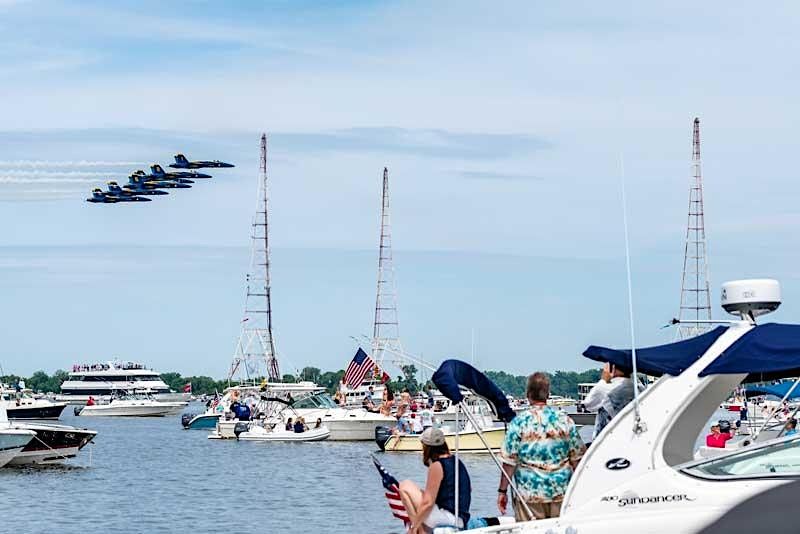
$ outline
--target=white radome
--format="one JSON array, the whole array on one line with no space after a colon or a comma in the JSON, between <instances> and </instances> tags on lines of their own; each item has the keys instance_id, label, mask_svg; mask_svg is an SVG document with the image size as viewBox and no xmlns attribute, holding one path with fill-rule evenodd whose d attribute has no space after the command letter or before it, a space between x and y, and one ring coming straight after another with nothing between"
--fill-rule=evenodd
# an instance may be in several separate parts
<instances>
[{"instance_id":1,"label":"white radome","mask_svg":"<svg viewBox=\"0 0 800 534\"><path fill-rule=\"evenodd\" d=\"M749 280L739 280L723 283L721 290L721 305L728 313L753 318L773 311L778 308L781 303L781 293L779 281L772 279L751 279Z\"/></svg>"}]
</instances>

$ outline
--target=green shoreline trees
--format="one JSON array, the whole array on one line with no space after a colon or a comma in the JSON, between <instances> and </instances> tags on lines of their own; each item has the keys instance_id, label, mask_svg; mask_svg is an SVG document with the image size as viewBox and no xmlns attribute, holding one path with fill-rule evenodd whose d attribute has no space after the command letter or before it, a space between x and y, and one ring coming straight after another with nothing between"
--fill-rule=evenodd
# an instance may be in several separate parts
<instances>
[{"instance_id":1,"label":"green shoreline trees","mask_svg":"<svg viewBox=\"0 0 800 534\"><path fill-rule=\"evenodd\" d=\"M187 383L191 383L193 394L210 394L223 391L229 384L227 380L219 380L206 376L184 376L176 372L161 373L161 378L172 390L181 391ZM12 375L0 376L0 381L13 387L17 385L20 379L24 380L26 387L40 393L59 393L61 384L68 378L68 372L61 370L55 371L51 376L41 370L36 372L28 378ZM577 384L584 382L596 382L600 376L598 368L581 372L567 371L557 371L550 373L552 394L577 398ZM283 382L296 382L302 380L312 381L324 387L331 393L335 392L344 374L344 370L332 371L323 371L315 367L306 367L297 375L283 375ZM524 396L527 379L527 375L513 375L503 371L487 370L486 375L506 393L518 397ZM400 391L405 388L414 393L420 390L425 384L417 380L418 372L414 365L403 366L403 373L388 382L394 391Z\"/></svg>"}]
</instances>

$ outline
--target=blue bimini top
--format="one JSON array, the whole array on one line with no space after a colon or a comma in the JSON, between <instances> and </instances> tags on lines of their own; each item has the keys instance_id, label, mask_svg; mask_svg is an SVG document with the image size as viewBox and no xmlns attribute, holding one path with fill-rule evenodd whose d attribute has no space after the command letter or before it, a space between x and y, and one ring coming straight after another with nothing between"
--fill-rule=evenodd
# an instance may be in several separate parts
<instances>
[{"instance_id":1,"label":"blue bimini top","mask_svg":"<svg viewBox=\"0 0 800 534\"><path fill-rule=\"evenodd\" d=\"M763 395L771 395L779 398L783 398L787 394L796 381L785 381L777 384L765 385L748 385L746 389L746 396L751 397ZM787 399L794 399L800 397L800 385L797 385Z\"/></svg>"},{"instance_id":2,"label":"blue bimini top","mask_svg":"<svg viewBox=\"0 0 800 534\"><path fill-rule=\"evenodd\" d=\"M719 326L710 331L695 337L664 345L636 349L637 365L637 371L652 376L659 376L666 374L673 376L679 375L700 358L729 327ZM583 354L587 358L601 362L607 362L626 370L632 370L631 349L614 349L592 345L585 350Z\"/></svg>"},{"instance_id":3,"label":"blue bimini top","mask_svg":"<svg viewBox=\"0 0 800 534\"><path fill-rule=\"evenodd\" d=\"M504 393L485 375L467 363L456 359L448 359L443 362L432 376L432 380L441 393L454 403L459 403L463 398L460 386L472 391L489 402L495 414L504 422L509 422L515 417L515 412L511 409Z\"/></svg>"},{"instance_id":4,"label":"blue bimini top","mask_svg":"<svg viewBox=\"0 0 800 534\"><path fill-rule=\"evenodd\" d=\"M733 343L713 362L700 372L700 376L715 374L734 374L747 373L746 382L765 381L800 375L800 325L768 323L763 325L756 326Z\"/></svg>"}]
</instances>

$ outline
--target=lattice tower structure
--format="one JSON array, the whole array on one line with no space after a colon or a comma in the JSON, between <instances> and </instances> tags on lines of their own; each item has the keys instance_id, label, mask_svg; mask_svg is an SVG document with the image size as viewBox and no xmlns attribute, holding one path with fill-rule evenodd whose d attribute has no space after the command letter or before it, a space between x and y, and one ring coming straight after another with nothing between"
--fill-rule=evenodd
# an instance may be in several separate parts
<instances>
[{"instance_id":1,"label":"lattice tower structure","mask_svg":"<svg viewBox=\"0 0 800 534\"><path fill-rule=\"evenodd\" d=\"M689 202L683 271L682 275L679 320L693 321L711 320L712 316L710 287L708 274L707 245L704 216L704 209L700 143L700 119L695 117L693 124L693 135L691 169L691 177L689 187ZM678 339L684 339L704 333L710 329L711 324L679 323L677 334Z\"/></svg>"},{"instance_id":2,"label":"lattice tower structure","mask_svg":"<svg viewBox=\"0 0 800 534\"><path fill-rule=\"evenodd\" d=\"M393 351L395 357L402 352L402 346L400 342L397 306L397 293L393 261L390 214L389 180L388 167L383 169L381 216L376 303L375 312L372 345L373 360L381 366L387 349Z\"/></svg>"},{"instance_id":3,"label":"lattice tower structure","mask_svg":"<svg viewBox=\"0 0 800 534\"><path fill-rule=\"evenodd\" d=\"M239 372L246 381L252 381L266 377L270 381L279 381L281 377L275 346L272 323L270 272L268 179L267 164L267 135L262 133L260 145L260 170L258 180L258 198L256 210L251 227L251 259L250 266L246 279L246 296L242 328L229 376L229 380Z\"/></svg>"}]
</instances>

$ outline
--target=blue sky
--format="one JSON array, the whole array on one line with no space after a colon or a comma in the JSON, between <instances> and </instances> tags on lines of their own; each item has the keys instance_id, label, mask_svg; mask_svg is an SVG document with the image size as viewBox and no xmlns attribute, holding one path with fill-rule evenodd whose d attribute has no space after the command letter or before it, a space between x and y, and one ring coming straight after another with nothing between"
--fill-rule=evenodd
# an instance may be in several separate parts
<instances>
[{"instance_id":1,"label":"blue sky","mask_svg":"<svg viewBox=\"0 0 800 534\"><path fill-rule=\"evenodd\" d=\"M351 337L371 330L381 168L390 166L401 327L406 347L431 359L468 353L471 327L477 329L479 356L513 372L590 366L578 356L586 343L621 344L627 339L618 160L622 150L626 166L639 339L652 344L670 337L658 327L676 313L689 173L691 119L701 116L712 284L746 275L781 278L788 300L775 319L793 321L797 279L796 224L800 220L794 144L799 73L792 61L800 46L794 37L799 8L787 1L759 9L719 2L654 5L641 3L449 2L169 2L51 2L0 0L0 226L0 273L3 291L0 319L8 331L0 357L4 369L22 373L68 366L75 358L136 357L164 369L223 375L233 351L241 311L248 231L255 195L259 132L269 131L276 310L279 346L288 366L343 367L354 348ZM220 158L238 165L191 190L141 206L91 206L81 202L91 188L153 162L167 163L176 150L199 159Z\"/></svg>"}]
</instances>

